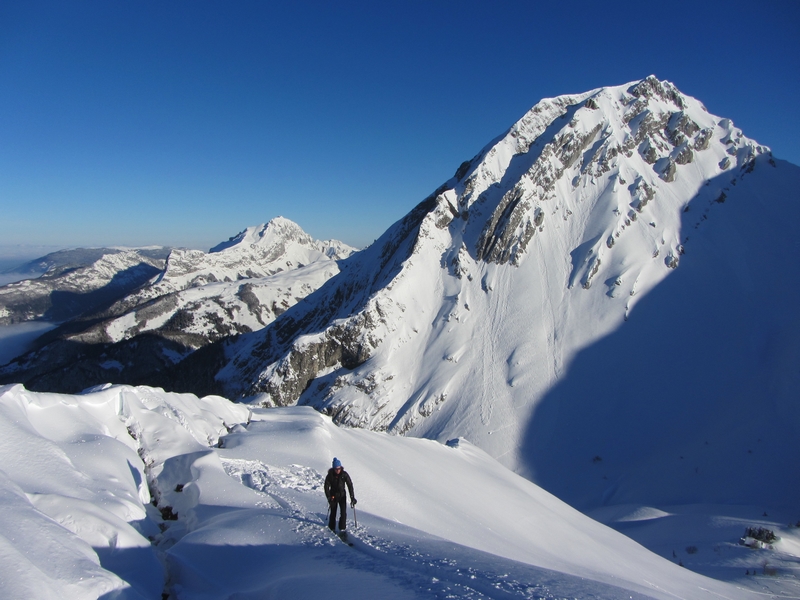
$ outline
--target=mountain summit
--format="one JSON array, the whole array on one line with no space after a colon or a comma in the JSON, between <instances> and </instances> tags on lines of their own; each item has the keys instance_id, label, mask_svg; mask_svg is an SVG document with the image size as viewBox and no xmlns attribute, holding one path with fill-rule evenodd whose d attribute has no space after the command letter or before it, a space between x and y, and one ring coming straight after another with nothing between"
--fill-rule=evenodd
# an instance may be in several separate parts
<instances>
[{"instance_id":1,"label":"mountain summit","mask_svg":"<svg viewBox=\"0 0 800 600\"><path fill-rule=\"evenodd\" d=\"M714 453L730 452L748 426L741 424L756 389L767 406L755 420L770 428L776 410L797 419L798 410L787 395L799 376L790 370L778 375L776 386L758 369L768 348L783 362L798 354L797 337L783 336L781 326L800 329L789 299L796 298L799 277L790 223L799 216L795 190L800 186L800 168L774 158L768 148L749 139L728 119L714 116L697 100L652 76L634 83L541 101L367 249L340 263L341 272L266 328L226 343L218 352L215 391L267 405L309 404L347 425L440 439L463 436L575 504L591 504L635 494L636 485L608 483L639 459L671 482L686 475L668 461L702 431L720 441ZM583 355L603 346L614 339L613 353L599 357L584 371ZM575 382L580 397L560 401L553 396ZM669 458L649 443L673 439ZM556 476L554 469L569 469L583 480ZM714 492L723 497L733 485L731 481Z\"/></svg>"}]
</instances>

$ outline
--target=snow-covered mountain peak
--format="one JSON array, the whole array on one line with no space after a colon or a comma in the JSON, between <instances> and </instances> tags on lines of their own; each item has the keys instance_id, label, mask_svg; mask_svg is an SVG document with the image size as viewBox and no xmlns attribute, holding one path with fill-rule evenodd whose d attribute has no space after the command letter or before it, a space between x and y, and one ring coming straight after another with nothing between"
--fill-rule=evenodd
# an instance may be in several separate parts
<instances>
[{"instance_id":1,"label":"snow-covered mountain peak","mask_svg":"<svg viewBox=\"0 0 800 600\"><path fill-rule=\"evenodd\" d=\"M476 210L481 229L476 239L471 239L476 258L494 262L519 262L536 231L542 229L547 218L560 212L568 216L576 213L563 199L595 202L608 193L616 195L615 220L607 222L604 241L610 245L655 196L678 196L687 202L705 181L727 171L749 164L756 156L770 151L743 136L730 120L711 116L699 101L681 94L671 83L650 76L643 81L540 101L505 133L459 170L455 187L459 212Z\"/></svg>"},{"instance_id":2,"label":"snow-covered mountain peak","mask_svg":"<svg viewBox=\"0 0 800 600\"><path fill-rule=\"evenodd\" d=\"M210 252L173 251L163 277L130 300L126 310L29 357L45 381L64 386L73 372L118 373L117 379L154 378L156 387L225 395L263 406L310 405L340 424L430 439L416 440L341 427L302 406L269 411L228 406L221 398L102 386L68 399L29 392L19 385L0 389L7 407L3 438L54 455L65 452L83 469L89 446L113 449L120 470L87 470L102 485L81 486L82 509L69 484L80 479L59 460L44 460L60 473L31 479L25 451L4 453L14 510L9 523L42 522L33 510L77 526L117 566L122 531L131 547L148 547L144 535L126 524L94 533L99 499L93 488L114 491L170 558L167 579L177 592L200 597L269 593L273 572L254 583L230 548L244 548L251 565L302 565L293 578L306 587L306 573L315 572L323 589L331 578L288 546L302 546L313 558L328 534L317 527L320 477L336 454L358 473L360 505L373 545L395 565L423 555L421 594L431 593L431 547L447 548L432 583L447 596L468 571L453 559L454 543L570 574L569 587L533 589L502 564L480 584L486 595L546 593L582 597L620 597L615 591L572 587L574 575L659 597L752 597L787 590L796 564L797 526L777 528L781 544L760 554L735 544L742 530L795 521L800 480L785 458L798 456L800 324L796 306L800 283L795 224L800 218L800 168L782 161L674 86L652 76L640 81L541 101L366 249L340 261L284 218L246 230ZM684 569L638 557L640 550L556 502L555 496L624 531L673 562L702 568L737 584L713 588ZM93 564L73 574L88 585L123 586ZM156 596L163 581L157 570L140 569L137 579ZM494 458L548 491L552 496L492 465ZM49 556L49 536L25 556ZM61 349L81 354L54 370ZM490 483L476 494L462 493L475 479ZM40 488L41 481L54 481L70 493ZM42 434L22 441L19 428ZM699 530L700 514L715 515ZM442 585L441 565L453 567Z\"/></svg>"},{"instance_id":3,"label":"snow-covered mountain peak","mask_svg":"<svg viewBox=\"0 0 800 600\"><path fill-rule=\"evenodd\" d=\"M729 120L709 114L700 102L679 92L671 83L649 77L641 81L541 101L367 249L343 262L341 273L265 329L229 345L220 359L219 391L269 405L310 404L350 425L435 438L463 436L514 468L525 469L527 427L543 399L566 374L578 353L624 326L638 303L678 268L688 255L707 273L734 272L725 285L738 286L744 272L759 273L751 258L784 239L751 227L761 203L773 204L798 182L797 168L774 160L768 149L745 137ZM686 291L687 300L700 291ZM773 248L778 257L789 255Z\"/></svg>"},{"instance_id":4,"label":"snow-covered mountain peak","mask_svg":"<svg viewBox=\"0 0 800 600\"><path fill-rule=\"evenodd\" d=\"M299 225L288 219L279 216L264 224L247 228L238 234L210 249L209 253L221 252L238 246L243 247L258 245L267 247L282 243L294 241L309 246L314 244L313 238L304 231Z\"/></svg>"},{"instance_id":5,"label":"snow-covered mountain peak","mask_svg":"<svg viewBox=\"0 0 800 600\"><path fill-rule=\"evenodd\" d=\"M314 239L295 223L282 217L278 217L265 224L248 228L213 248L207 253L198 250L176 249L168 256L166 268L155 283L154 290L160 294L217 282L264 277L322 260L338 260L348 256L356 250L337 240L320 241Z\"/></svg>"}]
</instances>

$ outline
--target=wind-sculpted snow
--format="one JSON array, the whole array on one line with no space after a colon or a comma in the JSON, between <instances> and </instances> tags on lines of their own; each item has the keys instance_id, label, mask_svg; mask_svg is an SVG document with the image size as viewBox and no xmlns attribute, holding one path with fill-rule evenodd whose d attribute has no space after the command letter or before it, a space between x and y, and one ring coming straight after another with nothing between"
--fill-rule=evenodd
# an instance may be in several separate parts
<instances>
[{"instance_id":1,"label":"wind-sculpted snow","mask_svg":"<svg viewBox=\"0 0 800 600\"><path fill-rule=\"evenodd\" d=\"M204 454L229 427L247 421L250 411L219 398L199 398L165 393L157 389L119 387L99 390L80 396L32 393L19 385L0 387L0 492L4 497L0 519L3 558L0 574L4 598L96 598L116 592L118 598L158 598L163 590L165 573L151 542L160 536L158 505L164 478L175 471L170 459L186 453Z\"/></svg>"},{"instance_id":2,"label":"wind-sculpted snow","mask_svg":"<svg viewBox=\"0 0 800 600\"><path fill-rule=\"evenodd\" d=\"M612 530L588 518L508 470L463 439L447 444L337 427L330 419L306 407L249 410L222 398L172 394L153 388L113 386L74 396L28 392L21 386L0 387L0 496L1 578L4 596L18 598L109 598L198 600L224 598L307 598L324 596L333 581L347 573L348 597L357 598L639 598L755 598L756 592L700 576L654 554ZM334 453L342 459L356 486L357 513L348 507L352 548L343 544L327 530L322 479ZM755 555L739 564L756 565ZM477 473L483 486L473 491Z\"/></svg>"}]
</instances>

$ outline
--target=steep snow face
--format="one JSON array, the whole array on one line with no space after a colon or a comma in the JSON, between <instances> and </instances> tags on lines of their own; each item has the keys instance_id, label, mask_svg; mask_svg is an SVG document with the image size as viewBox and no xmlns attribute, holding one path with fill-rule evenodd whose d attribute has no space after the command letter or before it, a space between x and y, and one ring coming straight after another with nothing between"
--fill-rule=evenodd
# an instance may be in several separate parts
<instances>
[{"instance_id":1,"label":"steep snow face","mask_svg":"<svg viewBox=\"0 0 800 600\"><path fill-rule=\"evenodd\" d=\"M695 258L707 269L758 270L744 249L771 237L771 231L747 231L747 210L795 211L775 181L800 184L794 166L776 163L768 149L746 138L729 120L710 115L699 101L681 94L672 84L651 77L636 83L541 101L507 132L459 169L451 179L368 249L342 264L342 273L266 329L227 348L229 363L217 376L226 391L267 405L310 404L350 425L441 439L463 435L514 469L533 470L522 450L538 402L568 371L576 353L626 325L639 301L691 257L694 237L720 227L727 244L707 248ZM628 347L619 359L618 376L624 386L627 361L645 360ZM780 261L788 273L798 273L788 256L777 249L771 260ZM720 216L735 211L734 226Z\"/></svg>"}]
</instances>

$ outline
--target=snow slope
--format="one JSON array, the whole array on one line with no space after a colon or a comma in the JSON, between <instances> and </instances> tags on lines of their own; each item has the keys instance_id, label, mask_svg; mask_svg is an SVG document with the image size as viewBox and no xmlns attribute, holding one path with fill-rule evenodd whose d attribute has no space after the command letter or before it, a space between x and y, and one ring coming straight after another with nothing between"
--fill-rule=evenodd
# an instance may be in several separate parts
<instances>
[{"instance_id":1,"label":"snow slope","mask_svg":"<svg viewBox=\"0 0 800 600\"><path fill-rule=\"evenodd\" d=\"M542 397L524 434L523 448L528 472L545 488L577 507L589 509L607 504L648 503L671 505L697 502L797 508L800 474L786 465L787 458L800 455L800 320L796 309L800 290L800 267L795 259L800 248L793 224L800 218L800 167L783 162L762 160L728 187L723 205L713 200L717 192L699 194L683 217L682 235L690 238L678 270L641 300L622 327L578 353L557 383ZM706 189L725 183L717 177Z\"/></svg>"},{"instance_id":2,"label":"snow slope","mask_svg":"<svg viewBox=\"0 0 800 600\"><path fill-rule=\"evenodd\" d=\"M0 575L6 595L29 598L161 598L195 599L208 598L316 597L330 589L330 578L342 575L348 582L349 598L456 598L755 598L755 592L697 575L651 553L629 539L588 518L506 469L467 441L448 444L337 427L330 419L308 408L250 409L219 398L172 394L157 389L112 386L73 396L29 392L21 386L0 387L0 492L4 497L0 518ZM325 503L320 484L333 454L341 458L354 480L358 505L353 549L343 544L324 528Z\"/></svg>"},{"instance_id":3,"label":"snow slope","mask_svg":"<svg viewBox=\"0 0 800 600\"><path fill-rule=\"evenodd\" d=\"M593 482L591 507L603 502L604 477L618 478L659 439L694 444L704 430L688 417L696 414L727 442L719 450L729 452L736 437L747 436L751 415L744 398L767 394L766 404L783 408L760 414L757 427L781 430L765 460L777 464L780 456L797 450L796 372L797 337L778 328L796 326L795 300L800 279L793 228L799 209L800 168L772 158L769 149L745 137L730 120L711 115L699 101L680 93L672 84L650 77L641 81L542 101L366 250L341 264L341 273L265 329L225 345L216 391L266 405L309 404L350 425L442 440L461 435L570 502L583 503L583 481L595 455L609 456L606 426L619 437L636 430L614 453L615 469ZM741 484L733 473L740 461L728 462L727 475L706 484L719 498L743 488L749 502L761 491ZM573 377L575 360L611 338L623 340ZM799 489L796 476L783 474L771 497L783 505ZM671 290L657 310L639 308L665 284ZM774 352L776 369L779 379L762 376L763 352ZM661 487L694 491L689 471ZM617 422L611 407L618 403L631 409ZM647 389L672 390L649 404ZM713 315L714 328L697 324L705 311ZM724 394L735 389L738 400L726 406ZM639 472L660 470L642 458ZM698 382L704 368L716 374L706 382ZM560 386L574 383L574 391L559 395ZM682 378L685 365L692 365L692 378ZM677 407L692 407L682 419Z\"/></svg>"}]
</instances>

